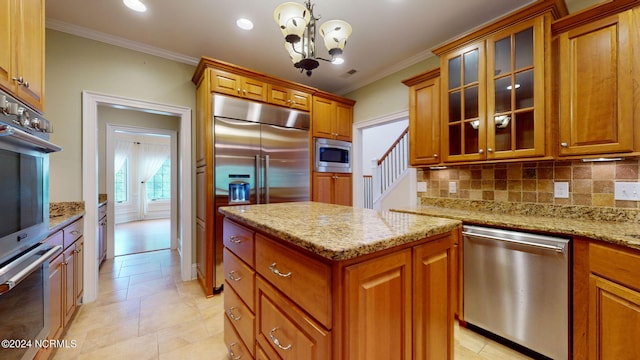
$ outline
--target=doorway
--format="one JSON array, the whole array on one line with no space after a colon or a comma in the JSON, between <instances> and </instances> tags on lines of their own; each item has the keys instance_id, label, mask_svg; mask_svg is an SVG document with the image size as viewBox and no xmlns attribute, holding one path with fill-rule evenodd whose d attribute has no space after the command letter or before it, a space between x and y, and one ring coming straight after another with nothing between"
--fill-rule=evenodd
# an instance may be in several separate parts
<instances>
[{"instance_id":1,"label":"doorway","mask_svg":"<svg viewBox=\"0 0 640 360\"><path fill-rule=\"evenodd\" d=\"M99 105L146 111L174 116L179 118L178 146L178 171L179 185L177 201L178 222L177 231L177 249L180 256L180 266L181 280L186 281L193 279L192 250L192 235L193 231L192 214L192 199L193 195L192 173L191 108L162 104L150 101L129 98L121 96L103 94L89 91L83 91L82 96L82 153L83 199L85 203L85 227L84 232L89 239L98 239L97 209L99 188L98 187L98 109ZM91 302L96 300L98 292L97 242L87 241L84 248L85 253L84 280L84 302ZM108 206L108 216L114 217L113 208Z\"/></svg>"},{"instance_id":2,"label":"doorway","mask_svg":"<svg viewBox=\"0 0 640 360\"><path fill-rule=\"evenodd\" d=\"M144 114L134 111L107 109L100 109L99 122L102 126L105 121L121 121L128 118L139 124L146 123L163 127L166 129L124 126L109 123L105 124L106 131L106 183L107 199L112 199L114 216L112 222L114 223L113 236L107 236L108 258L137 253L177 248L177 190L179 185L177 178L177 150L176 131L169 128L177 128L179 123L177 118L154 114Z\"/></svg>"}]
</instances>

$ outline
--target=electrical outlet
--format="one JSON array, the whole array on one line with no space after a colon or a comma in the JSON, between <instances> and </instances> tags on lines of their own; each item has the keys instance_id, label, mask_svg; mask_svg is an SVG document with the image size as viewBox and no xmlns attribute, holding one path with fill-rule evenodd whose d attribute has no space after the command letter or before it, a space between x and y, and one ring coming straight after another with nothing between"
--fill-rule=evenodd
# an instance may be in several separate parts
<instances>
[{"instance_id":1,"label":"electrical outlet","mask_svg":"<svg viewBox=\"0 0 640 360\"><path fill-rule=\"evenodd\" d=\"M557 198L569 198L569 183L567 182L554 182L554 197Z\"/></svg>"},{"instance_id":2,"label":"electrical outlet","mask_svg":"<svg viewBox=\"0 0 640 360\"><path fill-rule=\"evenodd\" d=\"M449 193L453 194L457 193L457 182L453 181L450 181L449 184Z\"/></svg>"},{"instance_id":3,"label":"electrical outlet","mask_svg":"<svg viewBox=\"0 0 640 360\"><path fill-rule=\"evenodd\" d=\"M640 201L640 183L636 182L615 182L614 191L614 200Z\"/></svg>"},{"instance_id":4,"label":"electrical outlet","mask_svg":"<svg viewBox=\"0 0 640 360\"><path fill-rule=\"evenodd\" d=\"M417 182L417 191L420 192L427 192L427 183L425 182Z\"/></svg>"}]
</instances>

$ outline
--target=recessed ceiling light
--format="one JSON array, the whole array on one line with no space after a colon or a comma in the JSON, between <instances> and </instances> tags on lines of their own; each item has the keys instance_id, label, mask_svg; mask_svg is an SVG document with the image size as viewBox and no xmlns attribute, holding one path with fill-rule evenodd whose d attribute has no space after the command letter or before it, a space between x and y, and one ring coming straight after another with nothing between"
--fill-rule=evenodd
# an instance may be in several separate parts
<instances>
[{"instance_id":1,"label":"recessed ceiling light","mask_svg":"<svg viewBox=\"0 0 640 360\"><path fill-rule=\"evenodd\" d=\"M237 20L236 23L238 27L244 30L249 30L253 29L254 25L251 21L245 18L241 18Z\"/></svg>"},{"instance_id":2,"label":"recessed ceiling light","mask_svg":"<svg viewBox=\"0 0 640 360\"><path fill-rule=\"evenodd\" d=\"M147 9L146 5L139 0L123 0L123 2L126 6L132 10L139 12L145 12Z\"/></svg>"}]
</instances>

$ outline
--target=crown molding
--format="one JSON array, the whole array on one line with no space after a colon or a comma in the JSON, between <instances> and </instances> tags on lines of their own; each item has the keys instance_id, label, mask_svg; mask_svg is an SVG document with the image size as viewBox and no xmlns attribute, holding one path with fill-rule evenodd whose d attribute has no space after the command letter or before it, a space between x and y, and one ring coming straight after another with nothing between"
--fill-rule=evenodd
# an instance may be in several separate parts
<instances>
[{"instance_id":1,"label":"crown molding","mask_svg":"<svg viewBox=\"0 0 640 360\"><path fill-rule=\"evenodd\" d=\"M376 72L376 75L355 82L351 85L336 92L337 94L342 95L349 93L395 73L420 62L435 56L430 50L423 50L423 51L391 66L385 67L385 71Z\"/></svg>"},{"instance_id":2,"label":"crown molding","mask_svg":"<svg viewBox=\"0 0 640 360\"><path fill-rule=\"evenodd\" d=\"M198 64L199 59L147 45L142 43L136 42L83 27L52 19L46 19L46 27L50 29L97 41L124 48L156 56L170 60L194 66Z\"/></svg>"}]
</instances>

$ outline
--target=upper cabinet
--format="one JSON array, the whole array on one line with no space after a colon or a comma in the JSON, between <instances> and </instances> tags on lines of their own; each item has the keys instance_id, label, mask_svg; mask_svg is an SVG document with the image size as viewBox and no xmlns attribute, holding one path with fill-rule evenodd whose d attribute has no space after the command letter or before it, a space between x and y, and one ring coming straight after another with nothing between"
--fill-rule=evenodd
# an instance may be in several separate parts
<instances>
[{"instance_id":1,"label":"upper cabinet","mask_svg":"<svg viewBox=\"0 0 640 360\"><path fill-rule=\"evenodd\" d=\"M274 104L289 107L300 110L306 111L310 111L311 107L311 96L309 93L293 89L287 87L269 84L268 87L268 102Z\"/></svg>"},{"instance_id":2,"label":"upper cabinet","mask_svg":"<svg viewBox=\"0 0 640 360\"><path fill-rule=\"evenodd\" d=\"M638 62L640 10L636 9L613 13L605 11L607 7L599 7L579 16L573 16L554 23L555 46L557 50L558 66L554 77L559 84L557 96L558 105L559 139L557 143L558 155L562 158L628 154L638 155L640 148L640 120L639 108L635 105L639 99L637 73L640 68Z\"/></svg>"},{"instance_id":3,"label":"upper cabinet","mask_svg":"<svg viewBox=\"0 0 640 360\"><path fill-rule=\"evenodd\" d=\"M327 138L347 141L351 141L352 137L353 115L353 106L355 101L327 93L317 93L313 96L312 119L312 131L314 137Z\"/></svg>"},{"instance_id":4,"label":"upper cabinet","mask_svg":"<svg viewBox=\"0 0 640 360\"><path fill-rule=\"evenodd\" d=\"M267 86L264 82L248 77L220 70L216 70L212 70L211 83L211 90L214 92L247 98L249 99L266 102L267 98Z\"/></svg>"},{"instance_id":5,"label":"upper cabinet","mask_svg":"<svg viewBox=\"0 0 640 360\"><path fill-rule=\"evenodd\" d=\"M36 110L42 113L44 106L44 59L45 33L44 0L18 0L14 1L0 1L0 45L4 49L0 55L0 86L25 102Z\"/></svg>"},{"instance_id":6,"label":"upper cabinet","mask_svg":"<svg viewBox=\"0 0 640 360\"><path fill-rule=\"evenodd\" d=\"M439 68L403 81L405 85L409 86L409 149L410 165L414 166L429 165L440 163L440 73Z\"/></svg>"},{"instance_id":7,"label":"upper cabinet","mask_svg":"<svg viewBox=\"0 0 640 360\"><path fill-rule=\"evenodd\" d=\"M441 58L441 142L441 161L447 163L488 161L514 159L543 159L551 157L551 122L549 114L551 106L550 92L545 90L551 88L551 76L550 29L552 20L568 13L562 1L544 0L515 12L483 28L433 50Z\"/></svg>"},{"instance_id":8,"label":"upper cabinet","mask_svg":"<svg viewBox=\"0 0 640 360\"><path fill-rule=\"evenodd\" d=\"M472 161L540 157L548 156L546 143L549 121L546 115L549 101L544 90L548 82L549 53L548 49L551 15L545 14L528 20L519 22L492 34L487 37L441 55L443 81L442 100L443 108L442 135L444 143L443 152L445 162Z\"/></svg>"}]
</instances>

